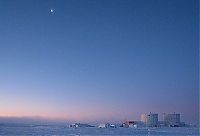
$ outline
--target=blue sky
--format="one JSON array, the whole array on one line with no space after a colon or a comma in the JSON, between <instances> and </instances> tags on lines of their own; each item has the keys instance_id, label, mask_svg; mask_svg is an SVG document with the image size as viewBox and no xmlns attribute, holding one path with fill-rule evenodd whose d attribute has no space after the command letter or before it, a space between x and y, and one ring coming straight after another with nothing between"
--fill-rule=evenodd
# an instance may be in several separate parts
<instances>
[{"instance_id":1,"label":"blue sky","mask_svg":"<svg viewBox=\"0 0 200 136\"><path fill-rule=\"evenodd\" d=\"M28 0L30 1L22 0L15 1L7 0L0 0L0 60L1 64L0 71L0 116L38 116L56 118L61 118L75 120L112 120L116 121L128 119L139 120L140 113L153 112L160 113L177 112L181 113L184 121L191 122L197 122L199 113L198 90L198 73L199 69L198 50L198 0L147 0L127 0L123 1L119 0L67 0ZM54 13L50 13L50 9L54 9Z\"/></svg>"}]
</instances>

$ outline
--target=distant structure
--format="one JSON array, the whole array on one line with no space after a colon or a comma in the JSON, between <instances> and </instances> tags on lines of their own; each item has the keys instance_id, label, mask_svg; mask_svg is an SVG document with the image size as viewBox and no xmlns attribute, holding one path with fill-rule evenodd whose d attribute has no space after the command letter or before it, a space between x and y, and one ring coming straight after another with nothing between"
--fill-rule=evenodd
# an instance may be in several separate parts
<instances>
[{"instance_id":1,"label":"distant structure","mask_svg":"<svg viewBox=\"0 0 200 136\"><path fill-rule=\"evenodd\" d=\"M73 128L86 127L95 127L88 124L75 123L73 124L72 124L68 127Z\"/></svg>"},{"instance_id":2,"label":"distant structure","mask_svg":"<svg viewBox=\"0 0 200 136\"><path fill-rule=\"evenodd\" d=\"M125 121L122 125L122 127L129 128L137 128L137 125L135 121Z\"/></svg>"},{"instance_id":3,"label":"distant structure","mask_svg":"<svg viewBox=\"0 0 200 136\"><path fill-rule=\"evenodd\" d=\"M158 125L158 114L152 113L151 112L148 114L142 114L141 116L141 120L146 126L151 127L157 127Z\"/></svg>"},{"instance_id":4,"label":"distant structure","mask_svg":"<svg viewBox=\"0 0 200 136\"><path fill-rule=\"evenodd\" d=\"M164 117L164 122L165 126L172 127L178 127L182 126L183 123L181 123L180 116L180 114L173 112L175 113L170 114L166 114L165 112Z\"/></svg>"},{"instance_id":5,"label":"distant structure","mask_svg":"<svg viewBox=\"0 0 200 136\"><path fill-rule=\"evenodd\" d=\"M115 128L117 127L113 124L107 123L105 124L101 124L97 127L100 128Z\"/></svg>"}]
</instances>

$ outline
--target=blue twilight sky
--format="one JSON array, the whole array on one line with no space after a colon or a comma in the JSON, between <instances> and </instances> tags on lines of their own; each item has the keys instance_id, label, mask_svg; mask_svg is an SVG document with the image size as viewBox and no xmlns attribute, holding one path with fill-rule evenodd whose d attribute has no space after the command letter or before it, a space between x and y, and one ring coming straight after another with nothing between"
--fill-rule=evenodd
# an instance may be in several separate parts
<instances>
[{"instance_id":1,"label":"blue twilight sky","mask_svg":"<svg viewBox=\"0 0 200 136\"><path fill-rule=\"evenodd\" d=\"M14 117L31 116L36 116L52 118L62 118L68 120L91 121L97 120L100 121L106 120L119 121L127 119L139 120L141 113L155 112L161 114L175 112L181 113L183 121L192 122L198 122L199 108L198 95L198 67L199 63L198 58L198 20L199 12L198 5L198 0L0 0L0 116ZM49 11L53 9L53 14Z\"/></svg>"}]
</instances>

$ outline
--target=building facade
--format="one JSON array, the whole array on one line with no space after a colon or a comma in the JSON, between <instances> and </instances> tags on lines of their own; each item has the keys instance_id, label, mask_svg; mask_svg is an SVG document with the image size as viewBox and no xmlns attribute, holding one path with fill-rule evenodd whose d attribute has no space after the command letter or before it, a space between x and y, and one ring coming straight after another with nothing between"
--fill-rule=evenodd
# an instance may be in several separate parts
<instances>
[{"instance_id":1,"label":"building facade","mask_svg":"<svg viewBox=\"0 0 200 136\"><path fill-rule=\"evenodd\" d=\"M158 114L150 113L148 114L142 114L141 116L141 120L146 126L151 127L157 127L158 125Z\"/></svg>"},{"instance_id":2,"label":"building facade","mask_svg":"<svg viewBox=\"0 0 200 136\"><path fill-rule=\"evenodd\" d=\"M164 123L166 126L173 127L179 127L181 125L180 114L176 113L171 113L173 114L164 114Z\"/></svg>"}]
</instances>

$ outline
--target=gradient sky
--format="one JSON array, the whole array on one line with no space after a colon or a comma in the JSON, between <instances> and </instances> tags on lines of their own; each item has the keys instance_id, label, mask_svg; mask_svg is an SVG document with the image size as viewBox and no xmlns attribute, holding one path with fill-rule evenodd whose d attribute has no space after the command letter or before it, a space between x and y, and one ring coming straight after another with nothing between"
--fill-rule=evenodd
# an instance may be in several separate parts
<instances>
[{"instance_id":1,"label":"gradient sky","mask_svg":"<svg viewBox=\"0 0 200 136\"><path fill-rule=\"evenodd\" d=\"M106 120L118 121L128 119L139 120L141 113L155 112L160 114L164 113L177 112L182 114L183 121L190 122L198 122L199 109L198 78L199 65L198 56L198 0L41 0L0 0L0 117L11 117L36 116L52 118L63 118L67 120L92 121L97 120L101 121ZM50 9L54 9L54 13L50 13Z\"/></svg>"}]
</instances>

